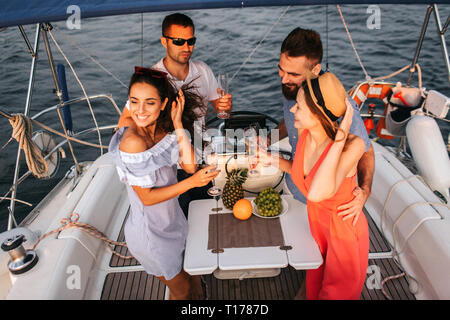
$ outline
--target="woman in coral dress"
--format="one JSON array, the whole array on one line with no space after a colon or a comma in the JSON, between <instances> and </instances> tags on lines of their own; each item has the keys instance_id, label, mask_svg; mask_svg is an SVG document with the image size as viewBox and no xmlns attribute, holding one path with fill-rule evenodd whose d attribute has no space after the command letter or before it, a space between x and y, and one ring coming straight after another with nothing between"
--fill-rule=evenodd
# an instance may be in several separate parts
<instances>
[{"instance_id":1,"label":"woman in coral dress","mask_svg":"<svg viewBox=\"0 0 450 320\"><path fill-rule=\"evenodd\" d=\"M352 106L348 101L345 89L334 74L328 72L318 77L310 73L297 95L297 103L289 110L295 114L295 126L300 133L294 160L288 161L263 152L261 157L264 162L275 164L281 169L291 174L294 182L307 198L307 210L311 233L318 245L323 258L323 264L316 270L306 270L306 299L359 299L361 294L367 272L369 245L368 226L364 214L348 217L339 216L337 208L353 199L353 191L356 185L357 164L365 149L363 139L349 133L353 111ZM336 121L343 116L339 125Z\"/></svg>"}]
</instances>

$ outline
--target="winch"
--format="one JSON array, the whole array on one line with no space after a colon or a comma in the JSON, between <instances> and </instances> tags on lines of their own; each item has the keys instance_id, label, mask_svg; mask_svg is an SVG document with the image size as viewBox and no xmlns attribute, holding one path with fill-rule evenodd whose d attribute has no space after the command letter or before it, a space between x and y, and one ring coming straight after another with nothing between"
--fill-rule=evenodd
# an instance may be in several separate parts
<instances>
[{"instance_id":1,"label":"winch","mask_svg":"<svg viewBox=\"0 0 450 320\"><path fill-rule=\"evenodd\" d=\"M2 244L1 247L2 250L8 253L11 259L8 263L8 268L12 274L21 274L29 270L35 266L38 261L38 256L34 250L25 250L22 244L25 240L25 236L22 234L18 234L6 239Z\"/></svg>"}]
</instances>

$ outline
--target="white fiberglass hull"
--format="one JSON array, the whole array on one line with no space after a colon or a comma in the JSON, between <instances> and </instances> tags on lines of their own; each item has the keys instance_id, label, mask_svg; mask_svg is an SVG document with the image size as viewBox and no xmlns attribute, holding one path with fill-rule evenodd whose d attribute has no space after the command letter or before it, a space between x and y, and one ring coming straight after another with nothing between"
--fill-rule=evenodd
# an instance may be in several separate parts
<instances>
[{"instance_id":1,"label":"white fiberglass hull","mask_svg":"<svg viewBox=\"0 0 450 320\"><path fill-rule=\"evenodd\" d=\"M448 269L450 262L450 213L448 208L430 204L441 202L427 186L394 157L391 151L373 142L376 164L371 195L366 204L366 209L390 243L399 253L400 261L406 272L418 282L409 280L416 297L420 299L450 299L450 280ZM6 268L8 256L5 252L0 255L0 295L4 299L100 299L106 275L114 270L109 266L111 254L102 241L76 229L69 229L43 239L37 247L39 261L33 269L21 275L11 275ZM111 239L117 239L129 207L129 202L125 186L119 181L115 167L107 153L95 161L83 175L75 188L71 192L72 184L70 180L60 187L57 193L40 208L40 214L21 226L31 230L36 237L59 227L61 218L68 218L73 211L79 214L79 221L93 225ZM119 272L142 271L142 266L122 267ZM290 151L287 138L279 143L280 149ZM25 248L31 248L32 240L25 243ZM286 189L283 182L280 186Z\"/></svg>"}]
</instances>

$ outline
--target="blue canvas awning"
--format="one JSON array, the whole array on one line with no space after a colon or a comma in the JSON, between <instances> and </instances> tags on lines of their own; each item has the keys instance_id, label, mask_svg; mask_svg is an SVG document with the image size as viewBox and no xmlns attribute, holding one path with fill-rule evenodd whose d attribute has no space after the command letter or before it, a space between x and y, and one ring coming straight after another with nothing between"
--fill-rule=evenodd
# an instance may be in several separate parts
<instances>
[{"instance_id":1,"label":"blue canvas awning","mask_svg":"<svg viewBox=\"0 0 450 320\"><path fill-rule=\"evenodd\" d=\"M52 22L65 20L74 12L66 10L72 5L76 5L80 8L81 18L85 18L138 13L144 12L175 11L198 9L229 8L235 8L261 6L309 5L340 4L426 4L430 1L395 0L397 1L387 0L368 1L364 0L343 0L339 1L313 0L139 0L124 1L122 0L47 0L43 1L33 0L0 0L0 27L4 27L31 24L42 22ZM432 1L435 3L450 3L448 1Z\"/></svg>"}]
</instances>

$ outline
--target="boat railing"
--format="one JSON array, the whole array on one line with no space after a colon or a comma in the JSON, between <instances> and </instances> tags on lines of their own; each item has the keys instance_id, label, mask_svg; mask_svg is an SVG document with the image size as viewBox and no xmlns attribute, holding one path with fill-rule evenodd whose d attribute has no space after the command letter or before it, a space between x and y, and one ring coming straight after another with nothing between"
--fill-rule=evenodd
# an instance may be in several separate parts
<instances>
[{"instance_id":1,"label":"boat railing","mask_svg":"<svg viewBox=\"0 0 450 320\"><path fill-rule=\"evenodd\" d=\"M93 100L103 98L109 100L120 116L121 112L114 100L111 94L97 94L99 95L94 95L88 96L89 100ZM32 119L36 119L43 115L44 114L48 113L48 112L56 110L60 105L59 103L55 105L47 108L39 112L30 118ZM63 102L62 106L70 105L81 102L85 101L88 99L84 96L83 96L76 98Z\"/></svg>"},{"instance_id":2,"label":"boat railing","mask_svg":"<svg viewBox=\"0 0 450 320\"><path fill-rule=\"evenodd\" d=\"M102 99L108 101L113 107L120 117L121 112L111 94L96 94L98 95L83 96L66 101L61 104L60 103L46 108L29 118L35 120L53 111L57 111L58 109L67 105L71 105L84 102L88 100L98 100ZM0 199L0 204L5 200L9 200L13 202L17 201L16 196L18 195L13 191L17 191L19 185L27 179L33 173L29 170L15 179L15 183L13 183L7 192ZM70 134L69 138L80 140L79 138L85 137L91 133L96 133L100 135L100 132L111 131L117 128L117 123L108 125L91 127L92 128L85 129L79 132ZM60 151L63 146L69 143L69 139L64 139L56 144L52 149L47 151L44 157L46 161L54 154ZM15 206L8 207L9 215L8 230L19 225L17 224L15 217ZM107 146L96 146L99 147L107 148ZM93 144L86 143L88 146ZM64 136L61 132L59 135ZM26 216L23 221L27 220ZM20 148L17 152L21 152Z\"/></svg>"}]
</instances>

